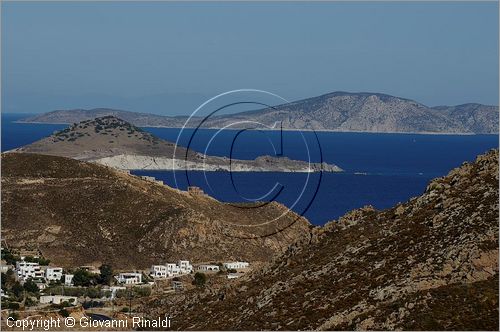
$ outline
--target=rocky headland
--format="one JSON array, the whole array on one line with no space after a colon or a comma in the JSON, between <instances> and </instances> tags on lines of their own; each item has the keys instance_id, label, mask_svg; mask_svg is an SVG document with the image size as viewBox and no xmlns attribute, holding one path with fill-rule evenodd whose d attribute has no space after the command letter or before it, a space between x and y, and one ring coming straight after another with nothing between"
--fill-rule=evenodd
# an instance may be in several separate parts
<instances>
[{"instance_id":1,"label":"rocky headland","mask_svg":"<svg viewBox=\"0 0 500 332\"><path fill-rule=\"evenodd\" d=\"M261 156L253 160L230 159L225 157L209 156L175 145L175 143L163 140L121 119L111 116L107 116L90 120L84 120L41 140L14 150L12 152L34 153L61 156L81 160L94 162L119 169L134 170L202 170L206 171L261 172L342 172L341 168L335 165L324 163L315 163L274 156Z\"/></svg>"}]
</instances>

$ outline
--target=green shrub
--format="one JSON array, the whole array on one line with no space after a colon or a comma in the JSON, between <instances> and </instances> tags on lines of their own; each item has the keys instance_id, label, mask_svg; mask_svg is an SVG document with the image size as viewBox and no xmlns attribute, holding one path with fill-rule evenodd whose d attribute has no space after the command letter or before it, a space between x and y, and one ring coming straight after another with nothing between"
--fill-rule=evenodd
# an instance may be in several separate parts
<instances>
[{"instance_id":1,"label":"green shrub","mask_svg":"<svg viewBox=\"0 0 500 332\"><path fill-rule=\"evenodd\" d=\"M20 297L22 294L24 290L24 288L20 283L19 281L16 281L12 287L11 290L14 296L16 297Z\"/></svg>"},{"instance_id":2,"label":"green shrub","mask_svg":"<svg viewBox=\"0 0 500 332\"><path fill-rule=\"evenodd\" d=\"M29 293L37 294L39 293L39 289L37 285L32 279L29 279L24 283L23 287L25 291Z\"/></svg>"},{"instance_id":3,"label":"green shrub","mask_svg":"<svg viewBox=\"0 0 500 332\"><path fill-rule=\"evenodd\" d=\"M8 249L4 248L2 248L1 255L1 259L5 260L8 265L15 265L18 260L20 260L20 257L16 256L9 251Z\"/></svg>"},{"instance_id":4,"label":"green shrub","mask_svg":"<svg viewBox=\"0 0 500 332\"><path fill-rule=\"evenodd\" d=\"M36 299L29 297L27 297L25 301L25 306L29 306L28 307L36 305L37 303Z\"/></svg>"},{"instance_id":5,"label":"green shrub","mask_svg":"<svg viewBox=\"0 0 500 332\"><path fill-rule=\"evenodd\" d=\"M9 302L7 308L13 310L19 310L20 306L20 304L16 302Z\"/></svg>"},{"instance_id":6,"label":"green shrub","mask_svg":"<svg viewBox=\"0 0 500 332\"><path fill-rule=\"evenodd\" d=\"M59 310L59 314L63 317L69 317L70 314L69 313L66 309L62 308L64 309Z\"/></svg>"},{"instance_id":7,"label":"green shrub","mask_svg":"<svg viewBox=\"0 0 500 332\"><path fill-rule=\"evenodd\" d=\"M151 288L149 287L134 287L133 292L134 290L134 294L138 297L146 297L151 295Z\"/></svg>"},{"instance_id":8,"label":"green shrub","mask_svg":"<svg viewBox=\"0 0 500 332\"><path fill-rule=\"evenodd\" d=\"M92 279L92 274L87 271L82 269L79 269L74 272L74 276L72 280L74 285L77 286L82 286L87 287L91 285Z\"/></svg>"},{"instance_id":9,"label":"green shrub","mask_svg":"<svg viewBox=\"0 0 500 332\"><path fill-rule=\"evenodd\" d=\"M196 272L194 276L193 284L200 288L205 286L206 282L206 276L205 274L200 272Z\"/></svg>"}]
</instances>

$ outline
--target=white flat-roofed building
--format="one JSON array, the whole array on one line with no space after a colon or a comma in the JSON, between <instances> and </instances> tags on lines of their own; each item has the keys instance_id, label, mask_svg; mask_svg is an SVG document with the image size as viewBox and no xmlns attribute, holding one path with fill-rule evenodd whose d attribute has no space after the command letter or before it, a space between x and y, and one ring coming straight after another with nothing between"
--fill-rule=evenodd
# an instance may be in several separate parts
<instances>
[{"instance_id":1,"label":"white flat-roofed building","mask_svg":"<svg viewBox=\"0 0 500 332\"><path fill-rule=\"evenodd\" d=\"M74 305L77 303L77 297L70 296L54 295L43 295L41 296L40 297L40 303L43 304L60 304L64 302L68 302L69 304Z\"/></svg>"},{"instance_id":2,"label":"white flat-roofed building","mask_svg":"<svg viewBox=\"0 0 500 332\"><path fill-rule=\"evenodd\" d=\"M168 272L167 267L166 265L152 265L150 271L150 275L154 278L165 278L168 276Z\"/></svg>"},{"instance_id":3,"label":"white flat-roofed building","mask_svg":"<svg viewBox=\"0 0 500 332\"><path fill-rule=\"evenodd\" d=\"M241 276L235 273L231 273L227 275L227 279L235 279L240 277Z\"/></svg>"},{"instance_id":4,"label":"white flat-roofed building","mask_svg":"<svg viewBox=\"0 0 500 332\"><path fill-rule=\"evenodd\" d=\"M190 273L193 271L193 267L188 260L179 260L177 264L180 270L180 273L186 274L184 273Z\"/></svg>"},{"instance_id":5,"label":"white flat-roofed building","mask_svg":"<svg viewBox=\"0 0 500 332\"><path fill-rule=\"evenodd\" d=\"M198 266L197 267L197 271L204 271L208 272L212 271L216 272L219 271L219 266L217 265L206 264L202 264Z\"/></svg>"},{"instance_id":6,"label":"white flat-roofed building","mask_svg":"<svg viewBox=\"0 0 500 332\"><path fill-rule=\"evenodd\" d=\"M119 286L112 286L111 288L110 286L111 296L110 298L112 299L116 298L116 296L117 292L121 290L125 290L126 288L127 287Z\"/></svg>"},{"instance_id":7,"label":"white flat-roofed building","mask_svg":"<svg viewBox=\"0 0 500 332\"><path fill-rule=\"evenodd\" d=\"M63 274L63 269L59 267L47 267L47 269L45 271L45 279L48 281L60 281Z\"/></svg>"},{"instance_id":8,"label":"white flat-roofed building","mask_svg":"<svg viewBox=\"0 0 500 332\"><path fill-rule=\"evenodd\" d=\"M72 274L65 274L64 277L64 282L65 286L72 286L73 284L73 280L72 282L74 275Z\"/></svg>"},{"instance_id":9,"label":"white flat-roofed building","mask_svg":"<svg viewBox=\"0 0 500 332\"><path fill-rule=\"evenodd\" d=\"M166 264L168 276L176 276L180 274L181 272L179 266L173 263L168 263Z\"/></svg>"},{"instance_id":10,"label":"white flat-roofed building","mask_svg":"<svg viewBox=\"0 0 500 332\"><path fill-rule=\"evenodd\" d=\"M142 273L138 272L128 272L124 273L121 273L117 276L115 276L116 280L120 283L129 285L130 284L138 284L142 283Z\"/></svg>"},{"instance_id":11,"label":"white flat-roofed building","mask_svg":"<svg viewBox=\"0 0 500 332\"><path fill-rule=\"evenodd\" d=\"M35 279L39 279L44 278L45 274L44 273L41 269L39 264L37 263L31 262L20 261L16 262L16 273L19 279L23 281L25 281L30 278Z\"/></svg>"},{"instance_id":12,"label":"white flat-roofed building","mask_svg":"<svg viewBox=\"0 0 500 332\"><path fill-rule=\"evenodd\" d=\"M223 263L223 266L227 269L241 269L249 267L249 263L248 262L244 262L239 261L235 262L227 262Z\"/></svg>"}]
</instances>

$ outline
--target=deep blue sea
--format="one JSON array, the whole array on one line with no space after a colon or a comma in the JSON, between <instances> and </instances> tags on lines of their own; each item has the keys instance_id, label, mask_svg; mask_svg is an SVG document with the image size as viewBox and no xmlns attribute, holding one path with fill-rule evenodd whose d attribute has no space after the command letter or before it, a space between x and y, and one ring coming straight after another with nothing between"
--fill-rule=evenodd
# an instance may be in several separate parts
<instances>
[{"instance_id":1,"label":"deep blue sea","mask_svg":"<svg viewBox=\"0 0 500 332\"><path fill-rule=\"evenodd\" d=\"M479 154L498 146L498 135L432 135L398 134L334 133L324 132L276 131L196 130L182 131L178 143L208 154L243 159L251 159L264 154L281 154L290 158L316 162L323 161L336 164L344 169L345 173L248 173L208 172L134 171L135 174L150 175L162 180L171 186L186 190L187 184L201 187L210 195L222 201L235 202L275 199L307 217L313 224L323 224L327 221L337 218L350 210L369 204L379 209L387 208L422 193L430 179L444 175L465 161L471 161ZM25 145L66 127L65 125L19 124L12 122L27 115L2 114L2 151ZM157 128L142 128L169 141L177 141L181 129Z\"/></svg>"}]
</instances>

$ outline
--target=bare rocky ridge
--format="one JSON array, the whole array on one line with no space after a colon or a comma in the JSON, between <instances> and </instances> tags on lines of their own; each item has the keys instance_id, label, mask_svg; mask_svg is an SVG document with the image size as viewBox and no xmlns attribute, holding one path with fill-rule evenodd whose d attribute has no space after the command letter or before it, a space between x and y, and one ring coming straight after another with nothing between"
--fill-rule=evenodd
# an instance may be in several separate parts
<instances>
[{"instance_id":1,"label":"bare rocky ridge","mask_svg":"<svg viewBox=\"0 0 500 332\"><path fill-rule=\"evenodd\" d=\"M231 285L221 286L152 301L141 308L152 315L167 313L173 315L173 326L180 330L367 330L498 330L498 253L499 182L498 150L494 150L451 171L447 176L433 180L422 195L388 210L380 211L367 207L353 211L321 228L314 228L309 236L292 245L261 271L256 271ZM220 301L220 294L224 294L224 300Z\"/></svg>"},{"instance_id":2,"label":"bare rocky ridge","mask_svg":"<svg viewBox=\"0 0 500 332\"><path fill-rule=\"evenodd\" d=\"M206 155L180 147L175 148L175 143L163 140L125 121L114 116L106 116L92 120L84 120L41 140L14 150L16 152L26 152L60 156L95 162L120 169L169 170L174 169L178 170L235 171L312 172L322 171L331 172L339 172L343 170L337 166L325 163L310 163L298 160L291 160L285 157L261 156L254 160L240 160Z\"/></svg>"},{"instance_id":3,"label":"bare rocky ridge","mask_svg":"<svg viewBox=\"0 0 500 332\"><path fill-rule=\"evenodd\" d=\"M491 106L471 103L462 105L450 106L429 107L412 100L378 93L362 93L334 92L332 93L277 106L273 108L212 117L205 122L203 127L214 128L220 128L238 121L255 121L271 127L277 122L281 122L284 129L307 129L352 132L396 132L429 133L489 134L498 133L498 121L499 117L498 106ZM31 123L70 123L83 121L107 115L117 116L137 126L181 127L186 124L187 117L170 117L108 109L78 110L55 111L28 118L21 121ZM195 127L201 122L202 118L195 118L187 123L187 127Z\"/></svg>"},{"instance_id":4,"label":"bare rocky ridge","mask_svg":"<svg viewBox=\"0 0 500 332\"><path fill-rule=\"evenodd\" d=\"M250 119L267 125L271 125L278 121L282 122L283 128L290 129L303 129L326 130L346 132L371 132L442 133L498 133L498 107L475 104L445 107L431 108L415 101L383 94L373 93L359 93L336 92L282 105L269 109L241 113L228 116L222 116L207 122L207 126L214 127L222 127L230 123Z\"/></svg>"},{"instance_id":5,"label":"bare rocky ridge","mask_svg":"<svg viewBox=\"0 0 500 332\"><path fill-rule=\"evenodd\" d=\"M308 234L311 226L307 220L297 215L278 203L272 203L259 207L243 204L238 206L222 203L205 195L191 194L145 180L108 167L61 157L20 153L2 154L2 237L11 247L28 248L39 248L45 257L57 265L72 267L88 264L110 263L117 269L144 269L154 264L181 259L188 259L195 262L215 262L230 260L246 260L252 262L266 262L275 254L286 249L289 244Z\"/></svg>"}]
</instances>

